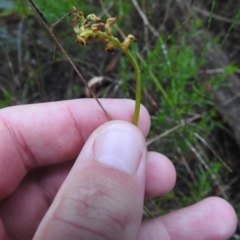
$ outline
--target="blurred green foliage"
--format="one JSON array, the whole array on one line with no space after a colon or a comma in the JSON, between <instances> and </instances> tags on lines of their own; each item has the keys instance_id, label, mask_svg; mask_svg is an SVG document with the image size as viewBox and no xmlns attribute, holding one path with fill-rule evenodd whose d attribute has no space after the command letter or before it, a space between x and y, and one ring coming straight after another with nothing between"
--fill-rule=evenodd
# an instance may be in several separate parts
<instances>
[{"instance_id":1,"label":"blurred green foliage","mask_svg":"<svg viewBox=\"0 0 240 240\"><path fill-rule=\"evenodd\" d=\"M216 117L216 111L213 100L213 93L217 88L226 86L224 78L238 69L232 65L227 66L222 73L206 79L204 73L206 61L203 54L213 45L218 45L218 39L211 40L207 39L202 53L198 57L189 44L192 39L203 34L202 27L204 23L199 19L192 19L189 23L192 31L185 31L180 22L175 31L170 33L164 31L146 47L143 40L138 45L132 46L131 50L138 60L142 70L143 104L147 106L151 114L152 125L149 138L166 132L178 126L174 131L168 133L150 146L149 149L153 149L163 153L173 160L176 165L182 165L182 159L188 159L188 154L193 152L191 148L195 146L199 152L205 152L196 146L199 141L197 134L207 141L211 140L210 136L214 128L222 124ZM179 178L184 182L188 192L181 193L177 190L155 201L156 209L171 203L175 206L186 206L209 195L213 186L212 172L216 177L221 172L222 166L217 159L210 160L204 155L205 162L211 167L207 172L200 162L194 165L195 182L190 181L189 173L179 174ZM73 0L69 1L45 0L34 0L37 5L49 22L53 23L68 12L75 6L86 14L93 13L99 14L104 12L98 1L91 0L85 1ZM131 1L123 0L116 1L106 0L102 2L106 7L112 6L109 11L112 16L118 15L122 17L118 23L125 34L132 33L138 35L138 30L132 19L135 13ZM121 56L118 70L111 75L121 80L121 86L125 97L132 98L133 94L129 82L134 80L134 74L126 59ZM0 1L0 7L1 11L0 16L8 15L14 12L25 18L33 14L26 0L18 0L14 1ZM86 57L94 59L98 52L90 46L86 49L80 44L77 51L69 49L74 57L74 61L78 63ZM24 88L21 94L22 98L26 97L29 91L35 87L36 83L32 80L35 73L40 74L45 71L38 66L29 70L29 75L26 79ZM74 34L69 34L72 30L64 30L57 32L64 46L68 46L70 42L74 43ZM4 91L0 97L0 108L10 105L12 97L10 91ZM72 90L76 97L80 91L80 87L73 83ZM190 124L182 124L198 114L198 119ZM143 52L144 63L138 57L138 52ZM156 103L155 109L152 107L149 98ZM93 54L84 54L85 52L93 50ZM61 58L57 55L56 60L60 62ZM147 16L152 19L151 11ZM65 21L71 22L68 17ZM67 23L68 29L71 23ZM37 39L38 43L42 39ZM164 209L161 213L165 213Z\"/></svg>"}]
</instances>

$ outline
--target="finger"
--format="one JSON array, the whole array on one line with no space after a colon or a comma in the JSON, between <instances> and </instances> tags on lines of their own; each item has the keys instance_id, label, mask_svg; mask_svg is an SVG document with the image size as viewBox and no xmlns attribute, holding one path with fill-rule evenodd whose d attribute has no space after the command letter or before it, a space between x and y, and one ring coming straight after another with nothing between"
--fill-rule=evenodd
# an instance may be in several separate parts
<instances>
[{"instance_id":1,"label":"finger","mask_svg":"<svg viewBox=\"0 0 240 240\"><path fill-rule=\"evenodd\" d=\"M141 221L143 203L146 168L146 150L145 139L137 128L131 124L121 121L113 121L103 125L92 134L84 146L76 162L64 183L61 187L50 208L40 225L33 240L42 239L117 239L136 239Z\"/></svg>"},{"instance_id":2,"label":"finger","mask_svg":"<svg viewBox=\"0 0 240 240\"><path fill-rule=\"evenodd\" d=\"M6 229L9 234L14 239L21 239L28 240L32 239L35 232L39 224L53 200L62 183L66 178L73 164L71 161L67 162L56 165L44 167L39 169L35 169L29 172L20 185L10 196L1 201L0 208L0 217L3 221Z\"/></svg>"},{"instance_id":3,"label":"finger","mask_svg":"<svg viewBox=\"0 0 240 240\"><path fill-rule=\"evenodd\" d=\"M108 120L103 112L93 99L83 99L77 100L13 107L7 108L0 111L0 153L1 157L0 162L1 175L0 188L0 199L4 198L14 190L28 170L35 167L59 163L76 158L81 148L86 140L93 130ZM134 101L126 100L111 100L103 99L101 102L113 119L121 119L127 121L132 121L134 105ZM139 127L145 137L148 132L150 125L149 116L145 108L141 107L141 116L139 122Z\"/></svg>"},{"instance_id":4,"label":"finger","mask_svg":"<svg viewBox=\"0 0 240 240\"><path fill-rule=\"evenodd\" d=\"M0 239L3 240L8 240L9 239L7 235L7 232L5 228L4 224L0 218Z\"/></svg>"},{"instance_id":5,"label":"finger","mask_svg":"<svg viewBox=\"0 0 240 240\"><path fill-rule=\"evenodd\" d=\"M237 221L236 214L234 210L230 204L224 200L220 198L215 197L211 197L189 207L184 208L161 217L159 217L143 223L138 240L146 240L144 239L152 240L159 239L186 240L184 239L193 240L215 240L213 239L221 240L225 240L230 238L234 233L236 229L237 225Z\"/></svg>"},{"instance_id":6,"label":"finger","mask_svg":"<svg viewBox=\"0 0 240 240\"><path fill-rule=\"evenodd\" d=\"M40 222L51 204L55 196L63 182L66 178L72 166L72 162L67 162L56 165L44 167L31 171L25 178L15 192L1 202L0 209L0 216L4 223L7 230L13 232L12 237L15 239L32 239L33 236ZM166 193L172 189L174 185L176 176L174 167L170 161L164 156L155 152L149 152L147 155L146 176L145 197L155 197Z\"/></svg>"},{"instance_id":7,"label":"finger","mask_svg":"<svg viewBox=\"0 0 240 240\"><path fill-rule=\"evenodd\" d=\"M159 153L155 152L148 152L147 159L147 167L146 178L145 197L148 198L152 198L163 195L171 191L173 188L175 184L176 180L176 172L172 162L163 155Z\"/></svg>"}]
</instances>

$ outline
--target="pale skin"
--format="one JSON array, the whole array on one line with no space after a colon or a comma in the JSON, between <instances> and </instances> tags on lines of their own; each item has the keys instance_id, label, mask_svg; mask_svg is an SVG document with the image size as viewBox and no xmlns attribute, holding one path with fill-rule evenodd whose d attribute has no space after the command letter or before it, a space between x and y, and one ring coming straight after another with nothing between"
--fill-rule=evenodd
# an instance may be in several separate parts
<instances>
[{"instance_id":1,"label":"pale skin","mask_svg":"<svg viewBox=\"0 0 240 240\"><path fill-rule=\"evenodd\" d=\"M172 163L164 156L156 152L147 152L144 140L148 133L150 126L150 118L145 108L141 106L141 111L138 128L131 124L134 108L134 102L130 100L100 100L114 121L109 121L94 100L77 100L12 107L0 110L0 239L114 239L120 239L153 240L158 239L169 240L196 240L220 240L229 239L235 231L237 223L236 213L229 203L222 199L216 197L208 198L196 204L153 219L143 223L141 223L143 199L160 196L172 190L176 179L176 173ZM138 165L133 175L112 168L94 160L91 152L95 143L95 138L100 130L121 127L129 129L130 134L135 134L138 138L141 146ZM73 160L77 160L73 167Z\"/></svg>"}]
</instances>

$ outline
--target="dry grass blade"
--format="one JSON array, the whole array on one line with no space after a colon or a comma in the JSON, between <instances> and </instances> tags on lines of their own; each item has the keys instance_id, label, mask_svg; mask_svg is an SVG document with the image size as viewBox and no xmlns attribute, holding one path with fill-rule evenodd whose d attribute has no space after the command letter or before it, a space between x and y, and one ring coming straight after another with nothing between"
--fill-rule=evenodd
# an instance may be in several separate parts
<instances>
[{"instance_id":1,"label":"dry grass blade","mask_svg":"<svg viewBox=\"0 0 240 240\"><path fill-rule=\"evenodd\" d=\"M186 159L183 153L182 152L182 151L177 142L174 138L173 140L176 147L176 149L179 154L181 160L187 171L191 177L192 180L195 184L197 181L195 177L193 172L188 164Z\"/></svg>"},{"instance_id":2,"label":"dry grass blade","mask_svg":"<svg viewBox=\"0 0 240 240\"><path fill-rule=\"evenodd\" d=\"M18 78L14 73L13 64L8 53L5 49L1 43L0 42L0 47L5 55L7 60L8 65L10 72L11 75L14 83L18 86L20 86L20 82Z\"/></svg>"},{"instance_id":3,"label":"dry grass blade","mask_svg":"<svg viewBox=\"0 0 240 240\"><path fill-rule=\"evenodd\" d=\"M195 155L196 157L199 161L209 173L212 179L218 187L221 193L225 199L229 199L228 198L226 194L224 189L217 179L216 175L212 172L206 161L204 159L199 151L185 138L184 137L184 136L180 134L180 135L185 142L191 150Z\"/></svg>"},{"instance_id":4,"label":"dry grass blade","mask_svg":"<svg viewBox=\"0 0 240 240\"><path fill-rule=\"evenodd\" d=\"M182 121L181 123L170 129L161 134L150 139L146 142L147 146L148 146L153 143L161 139L161 138L166 136L182 127L183 127L192 122L202 117L200 116L202 115L197 115L185 121Z\"/></svg>"},{"instance_id":5,"label":"dry grass blade","mask_svg":"<svg viewBox=\"0 0 240 240\"><path fill-rule=\"evenodd\" d=\"M232 172L232 170L221 158L209 145L201 136L200 137L198 133L194 133L194 136L198 139L210 150L223 165L231 172Z\"/></svg>"},{"instance_id":6,"label":"dry grass blade","mask_svg":"<svg viewBox=\"0 0 240 240\"><path fill-rule=\"evenodd\" d=\"M213 16L211 17L215 19L216 19L216 20L228 23L233 23L239 25L240 25L240 21L233 19L228 18L212 13L212 16L210 12L203 9L201 9L195 6L192 6L192 7L194 11L199 13L207 17Z\"/></svg>"},{"instance_id":7,"label":"dry grass blade","mask_svg":"<svg viewBox=\"0 0 240 240\"><path fill-rule=\"evenodd\" d=\"M144 25L148 26L148 27L152 33L155 37L158 37L159 35L158 31L151 25L148 19L140 7L136 0L132 0L133 5L134 5L142 19L143 19Z\"/></svg>"}]
</instances>

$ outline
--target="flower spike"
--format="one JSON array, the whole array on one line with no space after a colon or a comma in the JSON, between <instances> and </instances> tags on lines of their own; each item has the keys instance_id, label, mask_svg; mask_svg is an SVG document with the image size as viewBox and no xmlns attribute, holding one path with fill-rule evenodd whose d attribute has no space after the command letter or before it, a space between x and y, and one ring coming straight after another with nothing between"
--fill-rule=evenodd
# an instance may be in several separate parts
<instances>
[{"instance_id":1,"label":"flower spike","mask_svg":"<svg viewBox=\"0 0 240 240\"><path fill-rule=\"evenodd\" d=\"M140 110L141 90L141 80L139 67L136 61L132 55L129 50L130 43L138 41L132 34L128 35L122 44L118 39L112 35L112 25L116 23L116 22L120 17L118 16L107 18L106 23L100 22L102 20L94 14L90 14L85 18L82 12L78 11L74 6L72 11L74 16L72 20L71 20L74 31L76 33L76 37L75 41L76 43L81 42L84 46L88 45L87 42L88 38L94 38L101 41L105 43L105 50L110 54L114 54L114 48L116 47L120 49L127 57L131 63L134 68L135 73L136 77L136 99L135 110L133 120L133 124L137 126L138 122L139 114Z\"/></svg>"}]
</instances>

